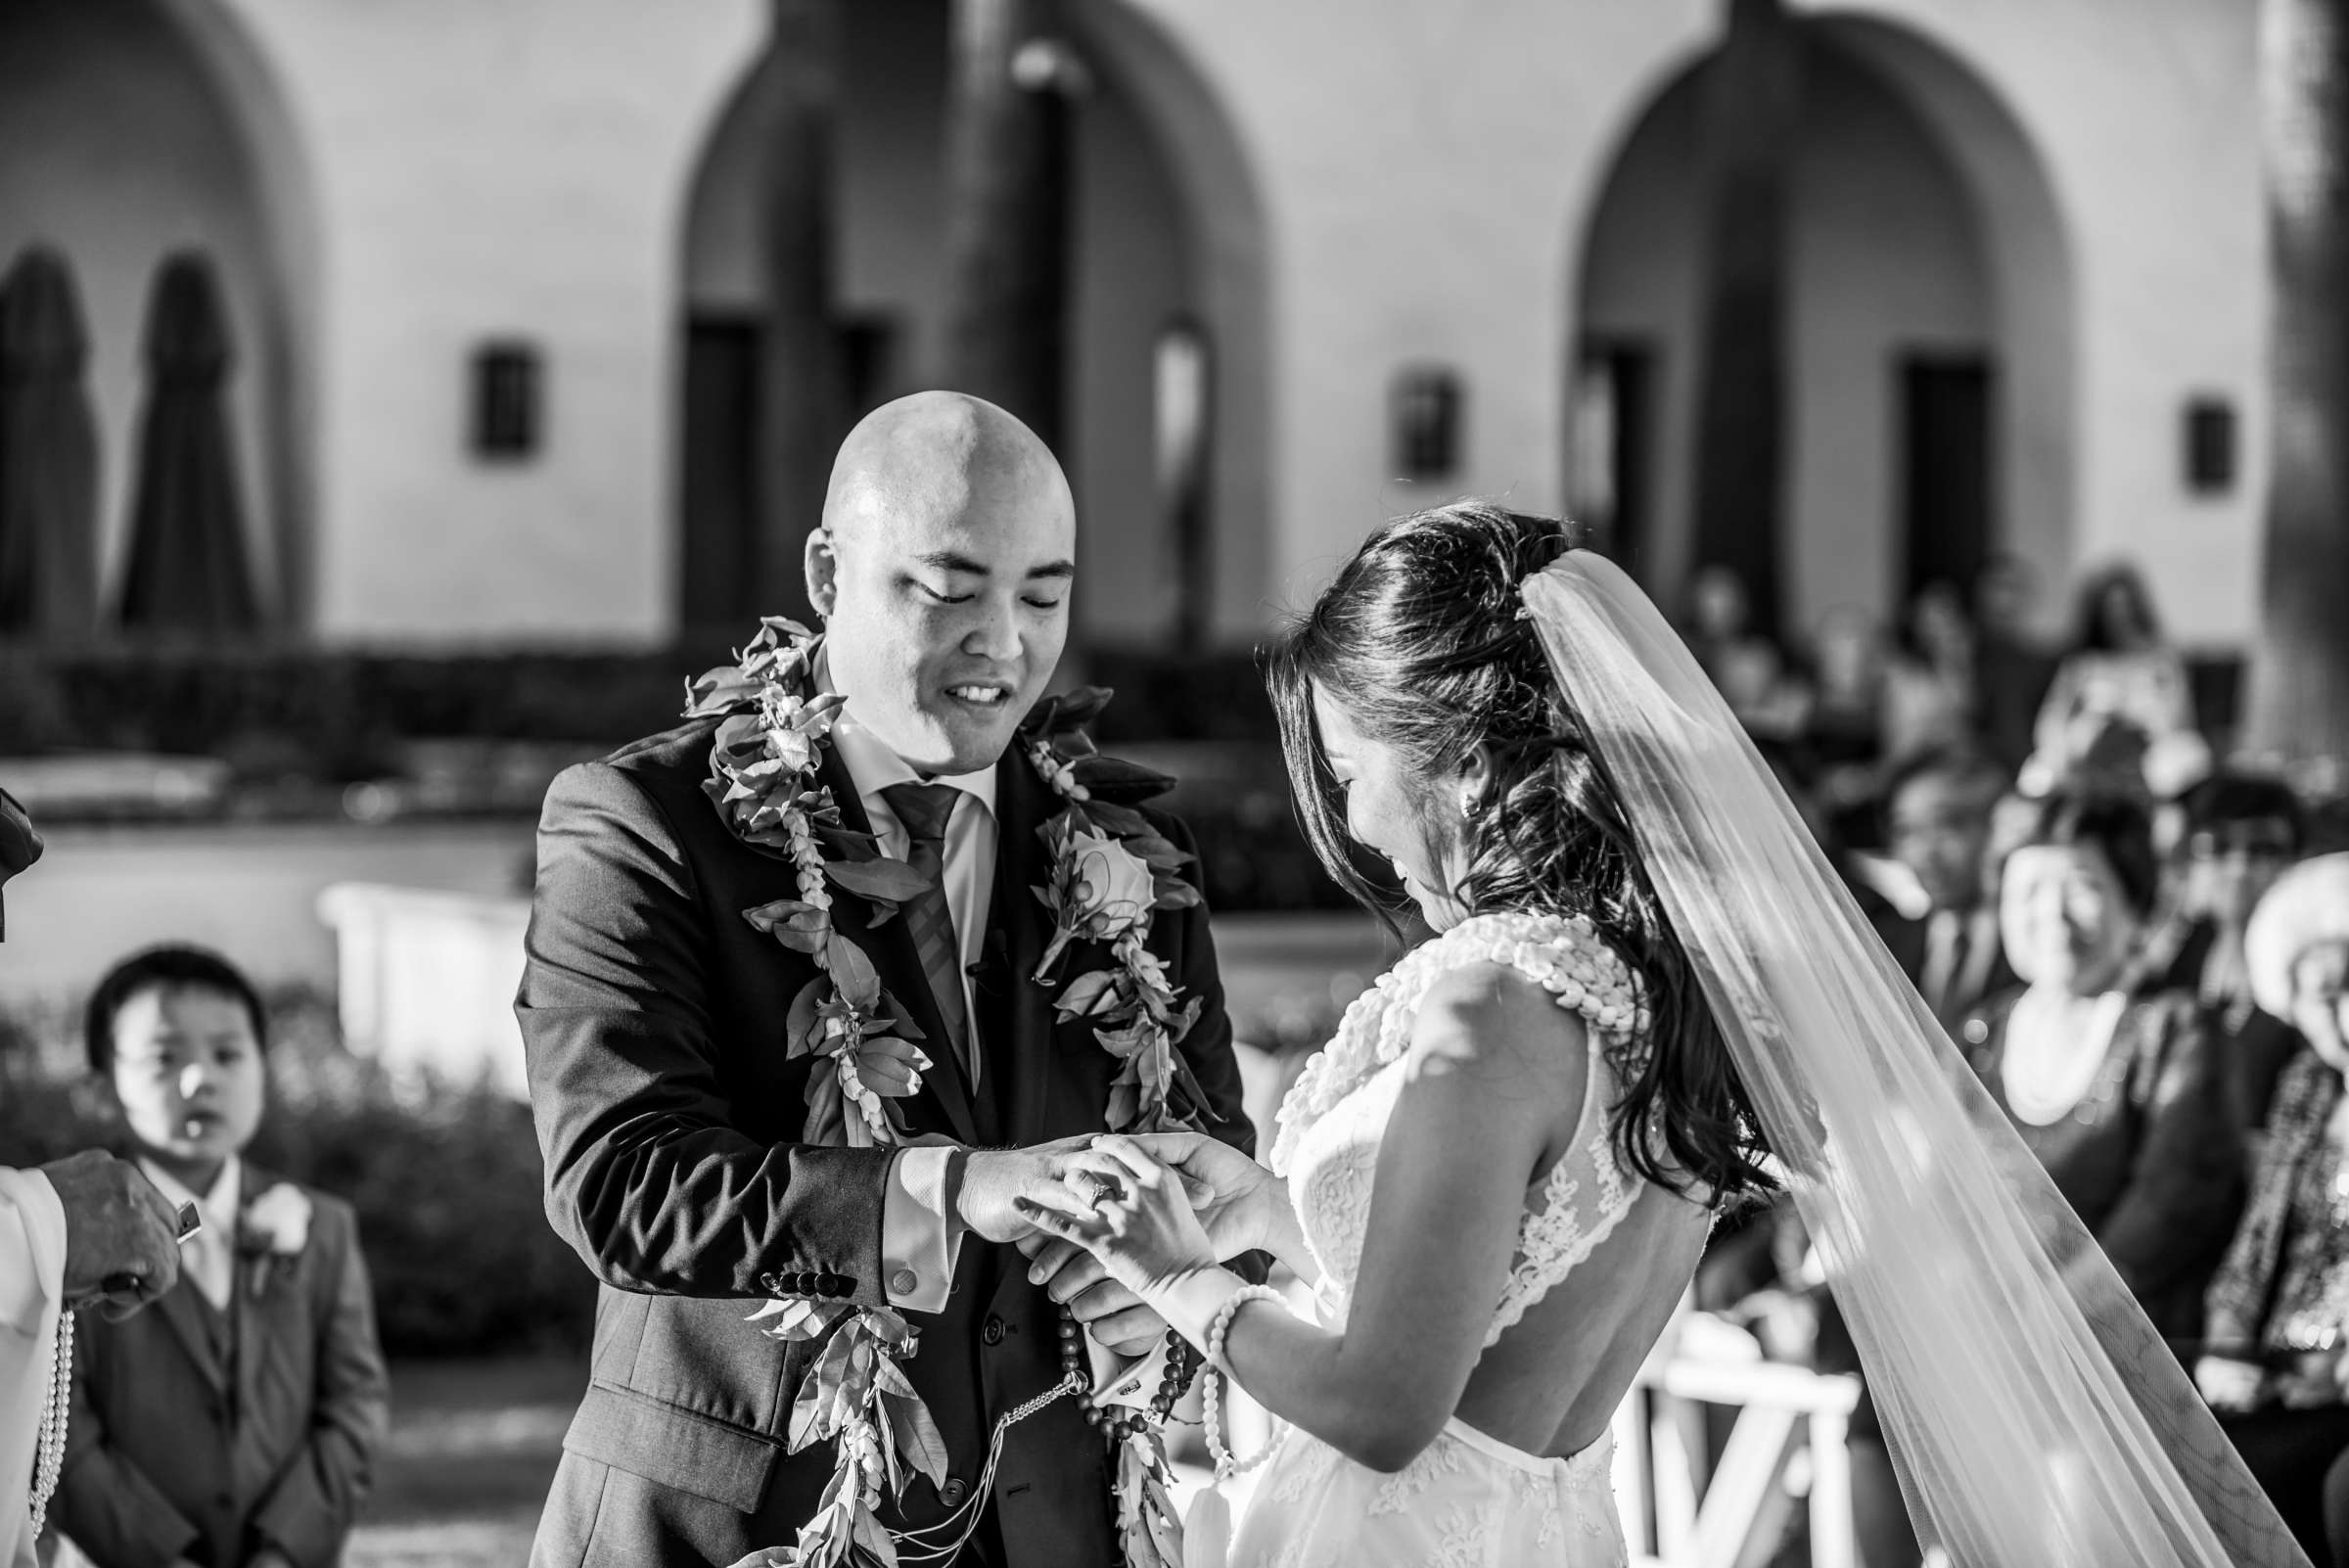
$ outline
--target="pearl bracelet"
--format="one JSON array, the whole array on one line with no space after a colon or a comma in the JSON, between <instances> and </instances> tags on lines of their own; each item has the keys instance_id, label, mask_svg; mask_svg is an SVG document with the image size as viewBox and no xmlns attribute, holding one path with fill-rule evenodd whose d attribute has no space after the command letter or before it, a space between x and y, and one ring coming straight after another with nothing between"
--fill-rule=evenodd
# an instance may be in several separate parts
<instances>
[{"instance_id":1,"label":"pearl bracelet","mask_svg":"<svg viewBox=\"0 0 2349 1568\"><path fill-rule=\"evenodd\" d=\"M1233 1381L1224 1347L1229 1328L1239 1309L1251 1301L1283 1302L1282 1294L1268 1285L1244 1285L1225 1300L1210 1321L1205 1349L1207 1366L1202 1374L1203 1429L1217 1483L1251 1471L1267 1461L1278 1446L1281 1435L1278 1422L1270 1439L1261 1451L1242 1461L1233 1455L1223 1441L1221 1385Z\"/></svg>"}]
</instances>

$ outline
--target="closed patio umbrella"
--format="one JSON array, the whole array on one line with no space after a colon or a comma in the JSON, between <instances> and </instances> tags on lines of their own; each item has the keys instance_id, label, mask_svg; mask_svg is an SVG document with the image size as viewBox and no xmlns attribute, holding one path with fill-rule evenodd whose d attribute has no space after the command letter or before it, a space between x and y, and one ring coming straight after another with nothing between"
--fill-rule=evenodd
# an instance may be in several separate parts
<instances>
[{"instance_id":1,"label":"closed patio umbrella","mask_svg":"<svg viewBox=\"0 0 2349 1568\"><path fill-rule=\"evenodd\" d=\"M183 252L166 258L157 278L146 327L147 398L140 426L127 559L118 617L124 628L212 633L249 631L258 624L257 605L247 562L244 512L237 480L225 393L233 353L211 263L199 253Z\"/></svg>"},{"instance_id":2,"label":"closed patio umbrella","mask_svg":"<svg viewBox=\"0 0 2349 1568\"><path fill-rule=\"evenodd\" d=\"M73 634L90 632L96 621L96 514L98 447L95 421L83 381L89 344L69 263L56 250L36 246L23 253L0 282L0 633Z\"/></svg>"}]
</instances>

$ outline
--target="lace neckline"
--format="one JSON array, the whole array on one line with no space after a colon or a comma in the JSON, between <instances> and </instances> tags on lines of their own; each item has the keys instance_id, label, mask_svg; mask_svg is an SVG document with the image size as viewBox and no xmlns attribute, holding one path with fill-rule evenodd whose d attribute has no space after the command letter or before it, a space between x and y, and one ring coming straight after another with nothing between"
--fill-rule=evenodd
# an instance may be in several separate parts
<instances>
[{"instance_id":1,"label":"lace neckline","mask_svg":"<svg viewBox=\"0 0 2349 1568\"><path fill-rule=\"evenodd\" d=\"M1310 1060L1281 1105L1270 1164L1275 1173L1286 1174L1302 1133L1370 1077L1406 1054L1419 1005L1437 978L1478 960L1503 962L1543 986L1561 1006L1583 1014L1596 1047L1624 1048L1645 1035L1651 1020L1636 977L1585 916L1527 911L1502 911L1470 917L1405 955L1349 1006L1329 1043Z\"/></svg>"}]
</instances>

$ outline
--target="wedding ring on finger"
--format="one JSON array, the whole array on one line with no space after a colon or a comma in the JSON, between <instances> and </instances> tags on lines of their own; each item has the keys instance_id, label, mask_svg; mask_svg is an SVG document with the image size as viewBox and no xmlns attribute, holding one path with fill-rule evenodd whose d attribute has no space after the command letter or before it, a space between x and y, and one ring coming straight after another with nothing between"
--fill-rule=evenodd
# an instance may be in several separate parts
<instances>
[{"instance_id":1,"label":"wedding ring on finger","mask_svg":"<svg viewBox=\"0 0 2349 1568\"><path fill-rule=\"evenodd\" d=\"M1122 1188L1115 1182L1100 1176L1094 1176L1085 1177L1088 1194L1088 1207L1097 1212L1104 1204L1117 1200L1123 1196Z\"/></svg>"}]
</instances>

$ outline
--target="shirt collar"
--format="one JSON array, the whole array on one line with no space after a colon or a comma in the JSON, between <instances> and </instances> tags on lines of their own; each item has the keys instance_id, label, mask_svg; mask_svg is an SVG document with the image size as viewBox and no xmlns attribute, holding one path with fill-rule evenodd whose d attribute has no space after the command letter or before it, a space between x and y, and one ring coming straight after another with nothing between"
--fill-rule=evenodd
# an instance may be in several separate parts
<instances>
[{"instance_id":1,"label":"shirt collar","mask_svg":"<svg viewBox=\"0 0 2349 1568\"><path fill-rule=\"evenodd\" d=\"M836 716L830 737L870 813L876 799L887 805L881 792L894 785L910 782L929 782L950 785L975 798L991 817L995 810L999 761L968 773L922 778L894 749L856 721L852 711L845 705ZM830 690L828 671L819 658L814 674L821 689Z\"/></svg>"},{"instance_id":2,"label":"shirt collar","mask_svg":"<svg viewBox=\"0 0 2349 1568\"><path fill-rule=\"evenodd\" d=\"M174 1205L193 1202L209 1226L217 1226L238 1212L242 1180L241 1157L231 1154L207 1193L198 1194L151 1159L142 1156L137 1162L142 1171L168 1202Z\"/></svg>"}]
</instances>

